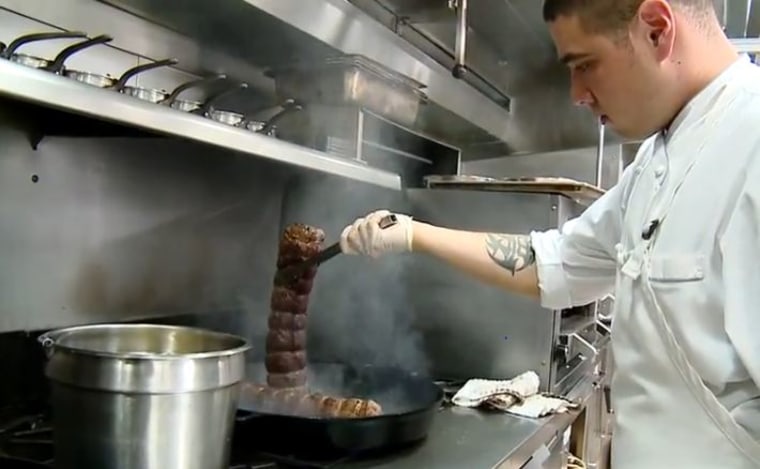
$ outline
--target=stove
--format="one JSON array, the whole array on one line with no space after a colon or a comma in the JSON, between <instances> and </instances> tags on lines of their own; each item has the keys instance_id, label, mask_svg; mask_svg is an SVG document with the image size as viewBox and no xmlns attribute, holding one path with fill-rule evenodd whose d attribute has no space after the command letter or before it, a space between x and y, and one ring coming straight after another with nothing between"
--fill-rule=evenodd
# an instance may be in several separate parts
<instances>
[{"instance_id":1,"label":"stove","mask_svg":"<svg viewBox=\"0 0 760 469\"><path fill-rule=\"evenodd\" d=\"M49 469L54 467L53 428L48 410L33 412L26 409L14 415L6 415L0 422L0 467L7 469ZM275 445L269 445L265 448L258 446L253 447L245 442L233 438L230 464L229 469L268 469L285 468L324 469L338 467L350 462L365 461L382 455L368 453L358 454L342 454L311 451L306 454L292 454L284 447L279 448ZM413 448L399 448L401 452Z\"/></svg>"},{"instance_id":2,"label":"stove","mask_svg":"<svg viewBox=\"0 0 760 469\"><path fill-rule=\"evenodd\" d=\"M44 356L36 340L39 332L0 333L0 352L5 356L14 356L15 360L0 361L0 376L4 377L3 386L0 386L0 469L53 469L55 459L53 439L52 409L49 404L49 391L47 381L43 374ZM322 448L309 448L299 443L299 454L294 454L288 441L266 441L266 430L250 425L250 414L241 411L237 416L233 436L229 469L289 468L320 469L350 466L357 467L369 467L374 463L391 461L403 458L426 444L425 440L403 447L396 447L375 452L363 452L359 454L348 454L344 452L327 451ZM440 409L451 406L450 398L465 382L456 380L440 380L435 383L443 388L445 396Z\"/></svg>"},{"instance_id":3,"label":"stove","mask_svg":"<svg viewBox=\"0 0 760 469\"><path fill-rule=\"evenodd\" d=\"M246 438L250 431L239 433L235 430L233 436L229 469L274 469L281 468L324 469L342 467L353 463L362 464L402 457L425 443L421 441L407 446L355 454L306 447L299 443L300 452L294 455L287 442L266 441L265 435L254 438ZM4 469L47 469L54 468L54 459L53 428L50 409L44 406L3 409L0 413L0 466ZM448 389L442 407L451 406L450 399L459 387L455 385ZM247 421L245 412L240 412L237 422ZM264 435L262 431L254 431L258 435Z\"/></svg>"}]
</instances>

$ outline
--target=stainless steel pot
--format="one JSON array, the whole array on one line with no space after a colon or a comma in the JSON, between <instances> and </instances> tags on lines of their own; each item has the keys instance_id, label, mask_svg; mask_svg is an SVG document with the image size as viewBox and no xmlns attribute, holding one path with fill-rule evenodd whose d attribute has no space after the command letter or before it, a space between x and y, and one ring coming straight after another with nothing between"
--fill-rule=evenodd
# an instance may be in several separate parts
<instances>
[{"instance_id":1,"label":"stainless steel pot","mask_svg":"<svg viewBox=\"0 0 760 469\"><path fill-rule=\"evenodd\" d=\"M244 352L250 348L244 338L194 328L143 324L107 324L71 327L47 333L39 337L49 356L45 372L51 383L53 409L55 464L56 469L106 468L113 469L161 469L172 468L195 469L219 469L228 468L231 436L238 401L239 385L244 376L245 364Z\"/></svg>"}]
</instances>

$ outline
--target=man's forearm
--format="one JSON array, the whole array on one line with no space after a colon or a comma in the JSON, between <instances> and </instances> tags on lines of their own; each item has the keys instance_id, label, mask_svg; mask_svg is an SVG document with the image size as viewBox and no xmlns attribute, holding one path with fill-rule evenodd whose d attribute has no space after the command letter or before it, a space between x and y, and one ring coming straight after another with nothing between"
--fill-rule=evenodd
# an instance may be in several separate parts
<instances>
[{"instance_id":1,"label":"man's forearm","mask_svg":"<svg viewBox=\"0 0 760 469\"><path fill-rule=\"evenodd\" d=\"M534 255L529 236L492 233L483 233L453 230L414 221L413 232L413 251L426 253L438 258L465 272L491 284L499 286L507 290L537 298L539 297L538 281Z\"/></svg>"}]
</instances>

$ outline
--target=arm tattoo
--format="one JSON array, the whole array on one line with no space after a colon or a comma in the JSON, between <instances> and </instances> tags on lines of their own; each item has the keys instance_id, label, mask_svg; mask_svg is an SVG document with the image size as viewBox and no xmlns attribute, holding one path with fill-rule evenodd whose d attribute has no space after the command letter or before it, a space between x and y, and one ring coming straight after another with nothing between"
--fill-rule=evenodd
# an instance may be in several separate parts
<instances>
[{"instance_id":1,"label":"arm tattoo","mask_svg":"<svg viewBox=\"0 0 760 469\"><path fill-rule=\"evenodd\" d=\"M526 235L509 235L488 233L486 236L486 247L488 254L495 263L500 266L511 272L513 276L518 272L526 268L535 263L535 254L532 247L530 237Z\"/></svg>"}]
</instances>

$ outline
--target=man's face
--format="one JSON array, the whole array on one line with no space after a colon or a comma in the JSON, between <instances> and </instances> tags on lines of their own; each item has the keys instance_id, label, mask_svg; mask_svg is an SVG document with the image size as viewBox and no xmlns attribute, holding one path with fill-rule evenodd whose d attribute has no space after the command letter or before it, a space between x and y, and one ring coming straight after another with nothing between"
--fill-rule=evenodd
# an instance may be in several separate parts
<instances>
[{"instance_id":1,"label":"man's face","mask_svg":"<svg viewBox=\"0 0 760 469\"><path fill-rule=\"evenodd\" d=\"M666 126L670 118L667 109L670 104L666 96L668 73L661 67L660 58L651 42L651 32L646 28L632 27L618 36L590 33L584 30L578 16L561 16L548 25L560 58L570 69L572 98L576 104L585 105L624 138L643 139Z\"/></svg>"}]
</instances>

